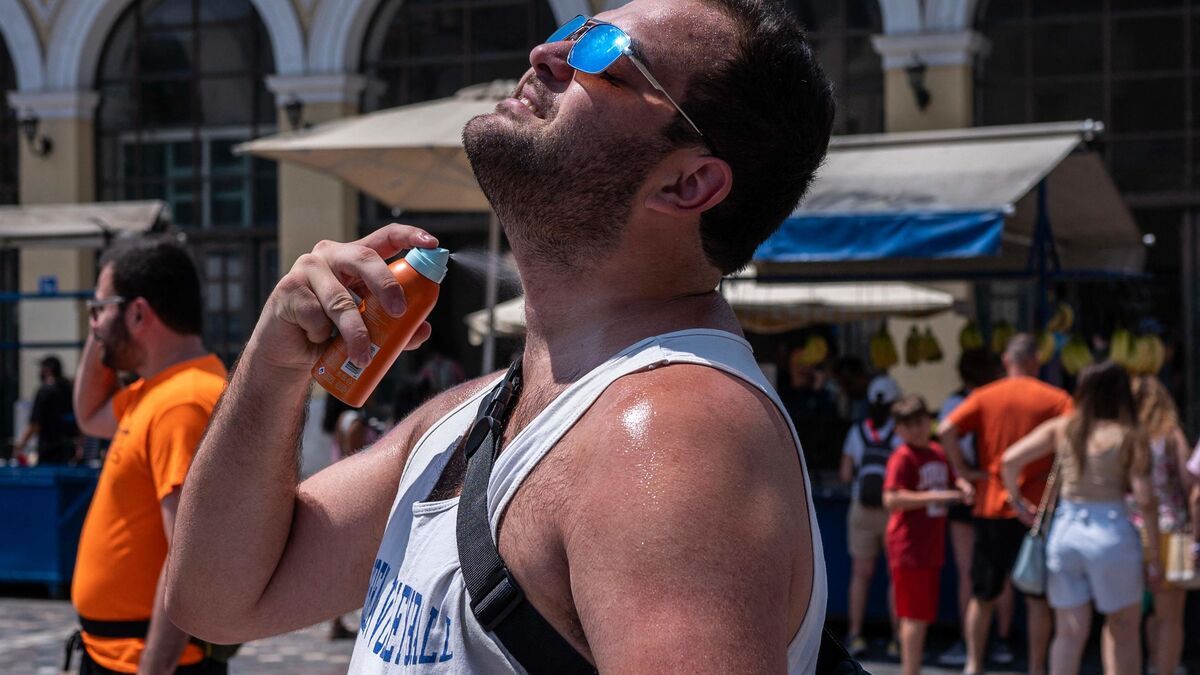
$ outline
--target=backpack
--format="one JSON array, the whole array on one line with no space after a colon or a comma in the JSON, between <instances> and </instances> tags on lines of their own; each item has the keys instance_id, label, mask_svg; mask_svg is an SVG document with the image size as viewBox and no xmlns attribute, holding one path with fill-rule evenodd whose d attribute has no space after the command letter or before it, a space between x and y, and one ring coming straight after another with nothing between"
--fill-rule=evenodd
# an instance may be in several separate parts
<instances>
[{"instance_id":1,"label":"backpack","mask_svg":"<svg viewBox=\"0 0 1200 675\"><path fill-rule=\"evenodd\" d=\"M866 422L856 425L863 445L863 452L858 472L858 502L864 506L874 508L882 508L883 487L885 480L887 463L893 451L893 441L894 429L890 430L887 435L878 440L873 440L866 430Z\"/></svg>"}]
</instances>

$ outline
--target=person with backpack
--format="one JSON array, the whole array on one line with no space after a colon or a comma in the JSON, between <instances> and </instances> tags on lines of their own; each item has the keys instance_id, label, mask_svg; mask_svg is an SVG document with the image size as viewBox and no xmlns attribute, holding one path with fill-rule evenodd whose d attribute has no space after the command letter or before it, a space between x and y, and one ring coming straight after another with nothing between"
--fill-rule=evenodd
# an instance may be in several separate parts
<instances>
[{"instance_id":1,"label":"person with backpack","mask_svg":"<svg viewBox=\"0 0 1200 675\"><path fill-rule=\"evenodd\" d=\"M840 474L842 482L851 485L851 501L847 523L847 537L852 566L848 600L849 627L845 645L852 656L860 657L867 652L867 644L861 635L868 596L879 555L884 551L884 537L890 513L883 506L883 493L887 463L893 451L903 441L896 435L890 407L901 395L900 387L890 376L880 375L872 379L867 392L868 416L850 428L844 443ZM893 636L888 645L888 656L899 657L899 645L895 638L896 620L889 586L889 607Z\"/></svg>"}]
</instances>

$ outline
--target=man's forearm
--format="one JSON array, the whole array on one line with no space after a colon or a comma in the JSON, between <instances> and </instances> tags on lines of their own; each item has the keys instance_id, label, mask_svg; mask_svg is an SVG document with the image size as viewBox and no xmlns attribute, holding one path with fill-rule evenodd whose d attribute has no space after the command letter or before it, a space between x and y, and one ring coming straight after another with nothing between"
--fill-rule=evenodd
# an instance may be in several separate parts
<instances>
[{"instance_id":1,"label":"man's forearm","mask_svg":"<svg viewBox=\"0 0 1200 675\"><path fill-rule=\"evenodd\" d=\"M163 673L173 673L188 643L189 636L173 624L167 616L164 609L165 581L166 573L165 569L160 573L155 595L154 607L146 639L145 648L140 659L138 671L140 675Z\"/></svg>"},{"instance_id":2,"label":"man's forearm","mask_svg":"<svg viewBox=\"0 0 1200 675\"><path fill-rule=\"evenodd\" d=\"M38 433L39 427L36 423L30 422L19 439L15 442L15 448L17 452L21 452L32 438L32 437Z\"/></svg>"},{"instance_id":3,"label":"man's forearm","mask_svg":"<svg viewBox=\"0 0 1200 675\"><path fill-rule=\"evenodd\" d=\"M310 379L307 372L277 368L257 357L253 336L219 403L189 471L181 496L171 554L170 601L174 607L203 608L208 616L245 617L261 597L284 551L292 520L298 477L298 448Z\"/></svg>"},{"instance_id":4,"label":"man's forearm","mask_svg":"<svg viewBox=\"0 0 1200 675\"><path fill-rule=\"evenodd\" d=\"M966 477L972 475L972 469L966 464L959 441L959 437L956 431L952 429L946 429L939 437L946 457L956 475Z\"/></svg>"},{"instance_id":5,"label":"man's forearm","mask_svg":"<svg viewBox=\"0 0 1200 675\"><path fill-rule=\"evenodd\" d=\"M73 389L73 407L81 429L90 436L107 437L100 429L89 427L88 423L104 405L108 405L119 387L117 373L103 364L100 358L100 347L93 336L89 335L80 358Z\"/></svg>"}]
</instances>

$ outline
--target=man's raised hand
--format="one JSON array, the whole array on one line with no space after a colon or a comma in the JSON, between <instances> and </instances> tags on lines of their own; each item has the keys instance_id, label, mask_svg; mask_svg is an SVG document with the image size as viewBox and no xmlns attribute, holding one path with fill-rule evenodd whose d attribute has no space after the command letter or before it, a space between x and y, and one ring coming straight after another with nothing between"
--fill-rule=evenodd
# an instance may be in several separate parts
<instances>
[{"instance_id":1,"label":"man's raised hand","mask_svg":"<svg viewBox=\"0 0 1200 675\"><path fill-rule=\"evenodd\" d=\"M392 223L348 244L321 240L311 252L300 256L272 292L251 338L259 357L280 368L307 372L316 361L335 328L345 338L350 358L359 366L370 361L368 333L351 292L361 297L369 293L377 298L385 311L394 316L402 315L407 305L403 290L384 261L407 248L437 248L438 240L420 228ZM431 335L428 323L423 323L406 349L415 349Z\"/></svg>"}]
</instances>

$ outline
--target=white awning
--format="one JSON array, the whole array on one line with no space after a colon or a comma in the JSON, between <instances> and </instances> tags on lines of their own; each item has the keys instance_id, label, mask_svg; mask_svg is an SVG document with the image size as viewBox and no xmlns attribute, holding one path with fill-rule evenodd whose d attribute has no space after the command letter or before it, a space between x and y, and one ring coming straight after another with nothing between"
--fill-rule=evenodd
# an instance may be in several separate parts
<instances>
[{"instance_id":1,"label":"white awning","mask_svg":"<svg viewBox=\"0 0 1200 675\"><path fill-rule=\"evenodd\" d=\"M456 212L488 212L491 207L479 188L462 146L463 128L471 118L495 111L498 102L511 94L517 82L502 80L464 88L451 97L394 108L325 123L302 130L286 132L241 144L235 148L237 152L291 163L335 176L390 206L419 211Z\"/></svg>"},{"instance_id":2,"label":"white awning","mask_svg":"<svg viewBox=\"0 0 1200 675\"><path fill-rule=\"evenodd\" d=\"M107 202L72 204L0 206L0 248L22 246L101 248L117 237L166 229L165 211L166 205L164 201L152 200L147 201Z\"/></svg>"},{"instance_id":3,"label":"white awning","mask_svg":"<svg viewBox=\"0 0 1200 675\"><path fill-rule=\"evenodd\" d=\"M865 283L764 283L753 279L754 272L752 268L735 279L725 281L719 290L733 309L744 328L757 333L779 333L816 323L836 323L888 317L925 317L955 309L955 297L947 292L903 282ZM525 332L523 296L496 305L495 334L501 337L521 337ZM464 320L468 327L468 337L471 344L479 345L487 334L487 309L470 313Z\"/></svg>"}]
</instances>

